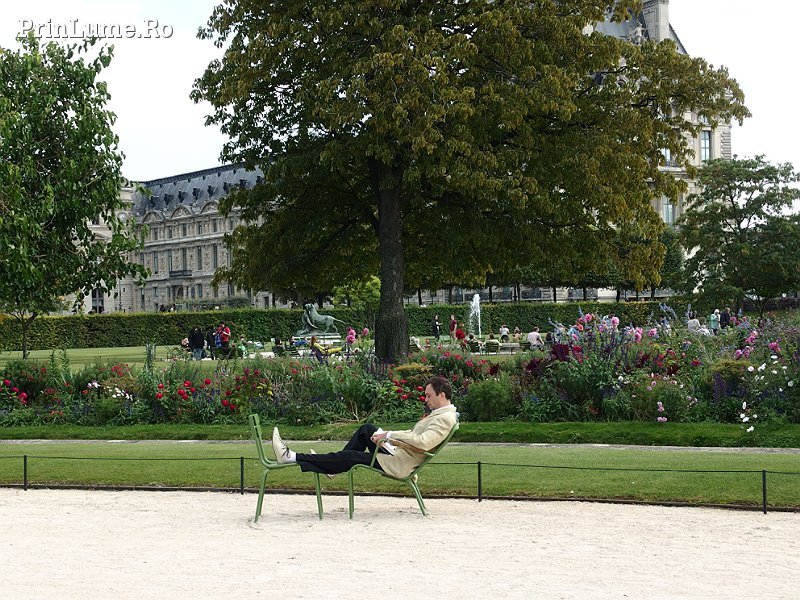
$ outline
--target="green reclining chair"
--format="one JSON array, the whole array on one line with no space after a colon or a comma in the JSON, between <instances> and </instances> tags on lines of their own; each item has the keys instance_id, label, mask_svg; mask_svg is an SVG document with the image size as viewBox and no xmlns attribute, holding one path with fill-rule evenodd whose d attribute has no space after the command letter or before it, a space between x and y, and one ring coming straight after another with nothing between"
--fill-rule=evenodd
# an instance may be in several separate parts
<instances>
[{"instance_id":1,"label":"green reclining chair","mask_svg":"<svg viewBox=\"0 0 800 600\"><path fill-rule=\"evenodd\" d=\"M370 465L356 464L348 472L349 511L349 515L352 520L354 509L354 472L360 468L366 469L378 473L384 477L396 481L406 483L411 486L417 500L423 516L427 516L426 509L421 493L417 484L418 474L425 465L429 462L438 454L441 449L445 447L459 427L457 422L444 440L435 448L430 451L425 451L410 445L394 440L390 440L392 444L401 445L405 448L425 455L423 462L415 468L413 472L404 478L396 478L373 466L377 456L378 446L373 454Z\"/></svg>"},{"instance_id":2,"label":"green reclining chair","mask_svg":"<svg viewBox=\"0 0 800 600\"><path fill-rule=\"evenodd\" d=\"M271 470L275 470L300 466L296 463L281 464L274 460L267 458L263 445L262 433L259 416L256 414L250 414L249 420L253 437L255 441L260 462L263 468L254 522L258 521L261 514L263 500L267 476ZM321 497L320 482L320 473L314 473L319 519L323 519L323 506Z\"/></svg>"}]
</instances>

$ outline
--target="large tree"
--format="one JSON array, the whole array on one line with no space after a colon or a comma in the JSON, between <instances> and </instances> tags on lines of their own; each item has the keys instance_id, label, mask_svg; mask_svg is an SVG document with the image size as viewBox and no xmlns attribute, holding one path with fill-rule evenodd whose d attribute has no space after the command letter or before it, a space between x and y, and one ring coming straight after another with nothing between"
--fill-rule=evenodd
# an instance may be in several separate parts
<instances>
[{"instance_id":1,"label":"large tree","mask_svg":"<svg viewBox=\"0 0 800 600\"><path fill-rule=\"evenodd\" d=\"M791 164L772 164L760 156L753 158L709 161L699 172L700 192L689 197L684 215L679 222L683 245L691 255L685 262L683 287L688 292L694 292L717 301L732 301L738 306L748 297L758 300L762 314L764 302L785 292L800 289L800 215L791 213L793 203L800 199L800 189L796 188L800 177Z\"/></svg>"},{"instance_id":2,"label":"large tree","mask_svg":"<svg viewBox=\"0 0 800 600\"><path fill-rule=\"evenodd\" d=\"M381 281L381 301L376 323L376 353L387 360L403 355L409 342L402 301L406 281L431 287L485 278L485 274L545 260L547 251L563 253L565 258L608 250L613 244L595 245L598 233L610 239L619 224L633 222L657 244L658 218L648 203L653 194L675 196L682 184L658 169L667 147L678 164L690 168L688 140L699 128L686 115L693 112L714 124L747 115L741 91L725 71L679 53L672 42L634 44L589 30L591 23L628 19L641 8L639 0L463 0L454 2L393 0L333 0L329 2L229 0L216 8L200 35L226 48L223 60L212 62L195 85L194 100L208 100L215 108L207 123L220 125L231 141L223 147L222 158L266 170L264 185L231 195L227 208L238 205L252 225L236 239L233 264L223 275L256 289L283 288L298 277L325 287L378 271Z\"/></svg>"},{"instance_id":3,"label":"large tree","mask_svg":"<svg viewBox=\"0 0 800 600\"><path fill-rule=\"evenodd\" d=\"M71 293L80 298L97 288L110 290L118 277L143 273L142 267L128 263L129 252L138 248L129 225L118 217L118 210L123 208L120 197L123 181L120 172L122 159L112 127L114 116L106 107L109 95L99 75L111 58L111 48L92 52L92 41L64 48L52 42L42 46L30 35L17 51L0 50L0 309L21 320L23 357L28 355L27 330L37 315L54 310ZM90 224L103 220L111 232L109 240L98 240Z\"/></svg>"}]
</instances>

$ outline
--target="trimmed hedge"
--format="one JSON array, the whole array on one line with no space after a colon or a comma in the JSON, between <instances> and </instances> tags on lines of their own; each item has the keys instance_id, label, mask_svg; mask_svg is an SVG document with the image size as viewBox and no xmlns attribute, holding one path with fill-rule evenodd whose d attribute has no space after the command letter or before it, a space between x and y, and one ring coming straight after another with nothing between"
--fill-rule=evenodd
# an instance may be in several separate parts
<instances>
[{"instance_id":1,"label":"trimmed hedge","mask_svg":"<svg viewBox=\"0 0 800 600\"><path fill-rule=\"evenodd\" d=\"M300 329L302 309L248 309L167 313L147 313L46 317L36 318L29 331L28 349L87 348L137 346L150 342L160 345L177 345L195 325L205 332L223 321L232 329L233 340L243 336L251 340L267 340L274 337L287 338ZM658 303L645 302L631 303L610 303L583 302L579 303L510 303L481 305L482 333L496 332L504 322L512 330L518 326L524 333L537 325L545 332L549 327L548 319L571 324L578 316L578 309L602 315L613 313L619 317L622 324L644 325L651 316L657 318L660 314ZM431 321L437 313L442 324L442 335L446 337L450 313L460 321L466 322L469 305L442 305L424 307L406 306L410 335L427 336L431 334ZM372 318L365 311L349 308L326 309L320 311L344 322L336 325L342 335L350 325L359 331L365 326L373 328ZM5 350L21 350L21 330L19 320L0 317L0 343ZM681 319L685 310L685 305L672 303L672 307Z\"/></svg>"}]
</instances>

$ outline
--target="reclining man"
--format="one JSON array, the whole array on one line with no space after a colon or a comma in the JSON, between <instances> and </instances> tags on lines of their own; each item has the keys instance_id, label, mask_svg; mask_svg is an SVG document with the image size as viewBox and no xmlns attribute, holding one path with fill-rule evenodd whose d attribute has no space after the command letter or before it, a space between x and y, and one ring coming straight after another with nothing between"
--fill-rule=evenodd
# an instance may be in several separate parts
<instances>
[{"instance_id":1,"label":"reclining man","mask_svg":"<svg viewBox=\"0 0 800 600\"><path fill-rule=\"evenodd\" d=\"M272 445L279 463L298 463L302 471L318 472L328 475L345 472L357 464L369 465L378 441L384 439L388 442L397 442L393 452L383 444L380 448L373 466L396 478L407 477L425 459L425 454L405 447L409 446L422 451L429 451L435 448L445 439L457 422L456 408L451 402L451 386L447 379L433 376L427 383L425 390L425 405L431 412L420 420L411 430L383 432L370 423L366 423L359 428L341 451L323 454L305 453L295 453L284 444L276 427L273 431Z\"/></svg>"}]
</instances>

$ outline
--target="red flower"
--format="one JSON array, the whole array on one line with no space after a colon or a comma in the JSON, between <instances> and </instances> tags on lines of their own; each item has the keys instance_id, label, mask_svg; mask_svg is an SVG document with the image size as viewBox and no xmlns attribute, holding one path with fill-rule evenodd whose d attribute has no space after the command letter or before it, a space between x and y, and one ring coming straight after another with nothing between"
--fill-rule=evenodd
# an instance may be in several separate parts
<instances>
[{"instance_id":1,"label":"red flower","mask_svg":"<svg viewBox=\"0 0 800 600\"><path fill-rule=\"evenodd\" d=\"M88 394L88 390L84 389L81 393L84 395L87 395Z\"/></svg>"},{"instance_id":2,"label":"red flower","mask_svg":"<svg viewBox=\"0 0 800 600\"><path fill-rule=\"evenodd\" d=\"M418 386L416 387L417 391L424 391L424 388L422 386Z\"/></svg>"},{"instance_id":3,"label":"red flower","mask_svg":"<svg viewBox=\"0 0 800 600\"><path fill-rule=\"evenodd\" d=\"M17 393L19 391L17 387L12 387L11 390L13 393Z\"/></svg>"},{"instance_id":4,"label":"red flower","mask_svg":"<svg viewBox=\"0 0 800 600\"><path fill-rule=\"evenodd\" d=\"M223 399L221 402L223 406L228 407L230 406L230 401L227 399Z\"/></svg>"},{"instance_id":5,"label":"red flower","mask_svg":"<svg viewBox=\"0 0 800 600\"><path fill-rule=\"evenodd\" d=\"M19 394L19 398L22 403L26 403L28 395L24 392L22 392Z\"/></svg>"},{"instance_id":6,"label":"red flower","mask_svg":"<svg viewBox=\"0 0 800 600\"><path fill-rule=\"evenodd\" d=\"M425 402L425 397L426 396L422 395L418 397L420 402Z\"/></svg>"},{"instance_id":7,"label":"red flower","mask_svg":"<svg viewBox=\"0 0 800 600\"><path fill-rule=\"evenodd\" d=\"M184 387L188 387L187 388L191 387L192 384L191 381L186 380L184 383Z\"/></svg>"},{"instance_id":8,"label":"red flower","mask_svg":"<svg viewBox=\"0 0 800 600\"><path fill-rule=\"evenodd\" d=\"M191 389L190 387L190 392L193 393L197 392L196 391L196 388L192 387Z\"/></svg>"},{"instance_id":9,"label":"red flower","mask_svg":"<svg viewBox=\"0 0 800 600\"><path fill-rule=\"evenodd\" d=\"M291 372L293 375L298 373L297 369L293 368L292 367Z\"/></svg>"},{"instance_id":10,"label":"red flower","mask_svg":"<svg viewBox=\"0 0 800 600\"><path fill-rule=\"evenodd\" d=\"M696 359L694 359L691 361L691 365L694 366L699 366L702 364L700 360Z\"/></svg>"},{"instance_id":11,"label":"red flower","mask_svg":"<svg viewBox=\"0 0 800 600\"><path fill-rule=\"evenodd\" d=\"M402 399L408 399L408 394L402 394Z\"/></svg>"},{"instance_id":12,"label":"red flower","mask_svg":"<svg viewBox=\"0 0 800 600\"><path fill-rule=\"evenodd\" d=\"M157 387L159 388L157 389L162 389L164 388L164 384L163 383L159 383Z\"/></svg>"},{"instance_id":13,"label":"red flower","mask_svg":"<svg viewBox=\"0 0 800 600\"><path fill-rule=\"evenodd\" d=\"M162 399L163 397L163 393L159 392L154 396L158 399Z\"/></svg>"},{"instance_id":14,"label":"red flower","mask_svg":"<svg viewBox=\"0 0 800 600\"><path fill-rule=\"evenodd\" d=\"M204 380L204 384L206 385L210 385L211 383L211 379L207 378Z\"/></svg>"},{"instance_id":15,"label":"red flower","mask_svg":"<svg viewBox=\"0 0 800 600\"><path fill-rule=\"evenodd\" d=\"M7 379L5 379L4 378L3 383L5 386L9 386L11 382Z\"/></svg>"},{"instance_id":16,"label":"red flower","mask_svg":"<svg viewBox=\"0 0 800 600\"><path fill-rule=\"evenodd\" d=\"M236 405L232 404L230 404L230 409L232 412L236 410Z\"/></svg>"},{"instance_id":17,"label":"red flower","mask_svg":"<svg viewBox=\"0 0 800 600\"><path fill-rule=\"evenodd\" d=\"M231 390L226 390L225 394L226 396L230 396L232 392Z\"/></svg>"},{"instance_id":18,"label":"red flower","mask_svg":"<svg viewBox=\"0 0 800 600\"><path fill-rule=\"evenodd\" d=\"M407 380L403 379L401 379L400 382L402 384L406 384L407 382Z\"/></svg>"}]
</instances>

